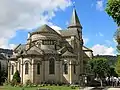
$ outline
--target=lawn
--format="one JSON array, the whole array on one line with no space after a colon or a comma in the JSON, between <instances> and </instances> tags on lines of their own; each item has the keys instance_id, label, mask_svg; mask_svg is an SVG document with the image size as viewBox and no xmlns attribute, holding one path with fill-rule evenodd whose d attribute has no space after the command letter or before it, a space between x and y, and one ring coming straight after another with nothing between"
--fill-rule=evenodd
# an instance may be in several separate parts
<instances>
[{"instance_id":1,"label":"lawn","mask_svg":"<svg viewBox=\"0 0 120 90\"><path fill-rule=\"evenodd\" d=\"M79 87L77 87L74 89L73 89L69 86L70 87L66 86L50 86L36 87L25 87L23 88L25 89L21 89L24 87L18 87L6 86L0 86L0 90L37 90L39 88L46 88L52 90L79 90Z\"/></svg>"}]
</instances>

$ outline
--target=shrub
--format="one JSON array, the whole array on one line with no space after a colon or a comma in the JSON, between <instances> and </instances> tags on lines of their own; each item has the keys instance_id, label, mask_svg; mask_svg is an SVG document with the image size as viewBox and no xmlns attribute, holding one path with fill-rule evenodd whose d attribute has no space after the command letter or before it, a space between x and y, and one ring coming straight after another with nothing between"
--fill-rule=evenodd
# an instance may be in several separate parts
<instances>
[{"instance_id":1,"label":"shrub","mask_svg":"<svg viewBox=\"0 0 120 90\"><path fill-rule=\"evenodd\" d=\"M26 81L26 86L31 87L32 86L32 82L29 80Z\"/></svg>"},{"instance_id":2,"label":"shrub","mask_svg":"<svg viewBox=\"0 0 120 90\"><path fill-rule=\"evenodd\" d=\"M16 79L13 79L10 83L11 86L16 86L18 84Z\"/></svg>"},{"instance_id":3,"label":"shrub","mask_svg":"<svg viewBox=\"0 0 120 90\"><path fill-rule=\"evenodd\" d=\"M18 84L19 83L20 83L21 80L20 75L18 69L13 76L13 80L16 80Z\"/></svg>"},{"instance_id":4,"label":"shrub","mask_svg":"<svg viewBox=\"0 0 120 90\"><path fill-rule=\"evenodd\" d=\"M75 86L71 86L71 89L76 89L76 87Z\"/></svg>"}]
</instances>

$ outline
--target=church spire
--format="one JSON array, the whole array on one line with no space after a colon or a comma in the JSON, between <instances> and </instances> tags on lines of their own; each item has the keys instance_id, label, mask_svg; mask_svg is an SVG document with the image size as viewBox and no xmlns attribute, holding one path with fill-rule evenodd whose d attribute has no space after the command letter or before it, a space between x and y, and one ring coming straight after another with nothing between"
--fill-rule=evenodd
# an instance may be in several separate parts
<instances>
[{"instance_id":1,"label":"church spire","mask_svg":"<svg viewBox=\"0 0 120 90\"><path fill-rule=\"evenodd\" d=\"M75 8L73 8L73 11L70 23L68 27L68 28L72 28L77 27L82 28L82 27L79 20L77 13Z\"/></svg>"}]
</instances>

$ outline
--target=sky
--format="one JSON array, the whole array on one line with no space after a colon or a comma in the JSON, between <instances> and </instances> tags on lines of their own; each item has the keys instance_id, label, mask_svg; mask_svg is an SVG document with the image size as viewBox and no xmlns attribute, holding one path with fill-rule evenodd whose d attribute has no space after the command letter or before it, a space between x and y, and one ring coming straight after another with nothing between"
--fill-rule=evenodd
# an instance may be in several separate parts
<instances>
[{"instance_id":1,"label":"sky","mask_svg":"<svg viewBox=\"0 0 120 90\"><path fill-rule=\"evenodd\" d=\"M28 36L28 32L31 32L35 30L39 27L44 24L47 24L56 30L61 29L66 29L69 24L71 18L73 7L73 3L74 5L76 10L81 24L83 28L82 31L83 33L84 45L93 50L93 54L95 55L99 54L100 55L115 55L117 54L116 47L117 44L114 39L114 34L117 29L117 25L116 24L113 20L105 11L107 0L1 0L0 5L0 48L7 48L11 49L15 48L18 44L25 44Z\"/></svg>"}]
</instances>

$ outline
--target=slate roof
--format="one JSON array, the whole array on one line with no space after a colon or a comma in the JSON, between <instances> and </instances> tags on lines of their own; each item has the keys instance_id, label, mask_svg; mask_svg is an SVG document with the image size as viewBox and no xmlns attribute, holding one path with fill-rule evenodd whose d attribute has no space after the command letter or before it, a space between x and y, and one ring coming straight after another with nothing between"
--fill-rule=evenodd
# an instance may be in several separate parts
<instances>
[{"instance_id":1,"label":"slate roof","mask_svg":"<svg viewBox=\"0 0 120 90\"><path fill-rule=\"evenodd\" d=\"M58 34L56 31L47 25L46 24L42 26L35 31L30 34L43 33L47 33ZM59 33L59 35L60 35L60 34Z\"/></svg>"},{"instance_id":2,"label":"slate roof","mask_svg":"<svg viewBox=\"0 0 120 90\"><path fill-rule=\"evenodd\" d=\"M78 32L75 28L75 30L60 30L61 35L64 36L73 36L78 34Z\"/></svg>"},{"instance_id":3,"label":"slate roof","mask_svg":"<svg viewBox=\"0 0 120 90\"><path fill-rule=\"evenodd\" d=\"M76 55L67 50L64 54L61 55L63 56L76 56Z\"/></svg>"},{"instance_id":4,"label":"slate roof","mask_svg":"<svg viewBox=\"0 0 120 90\"><path fill-rule=\"evenodd\" d=\"M93 53L93 51L85 46L84 46L81 48L85 51L92 51Z\"/></svg>"},{"instance_id":5,"label":"slate roof","mask_svg":"<svg viewBox=\"0 0 120 90\"><path fill-rule=\"evenodd\" d=\"M29 55L40 55L40 53L35 50L28 50L27 53Z\"/></svg>"},{"instance_id":6,"label":"slate roof","mask_svg":"<svg viewBox=\"0 0 120 90\"><path fill-rule=\"evenodd\" d=\"M17 51L25 50L26 46L25 44L19 44L14 50L14 52L19 52Z\"/></svg>"},{"instance_id":7,"label":"slate roof","mask_svg":"<svg viewBox=\"0 0 120 90\"><path fill-rule=\"evenodd\" d=\"M82 27L79 20L77 13L75 9L73 9L72 17L69 25L68 28L77 27L81 27L82 29Z\"/></svg>"},{"instance_id":8,"label":"slate roof","mask_svg":"<svg viewBox=\"0 0 120 90\"><path fill-rule=\"evenodd\" d=\"M0 60L6 60L7 58L2 54L0 54Z\"/></svg>"}]
</instances>

